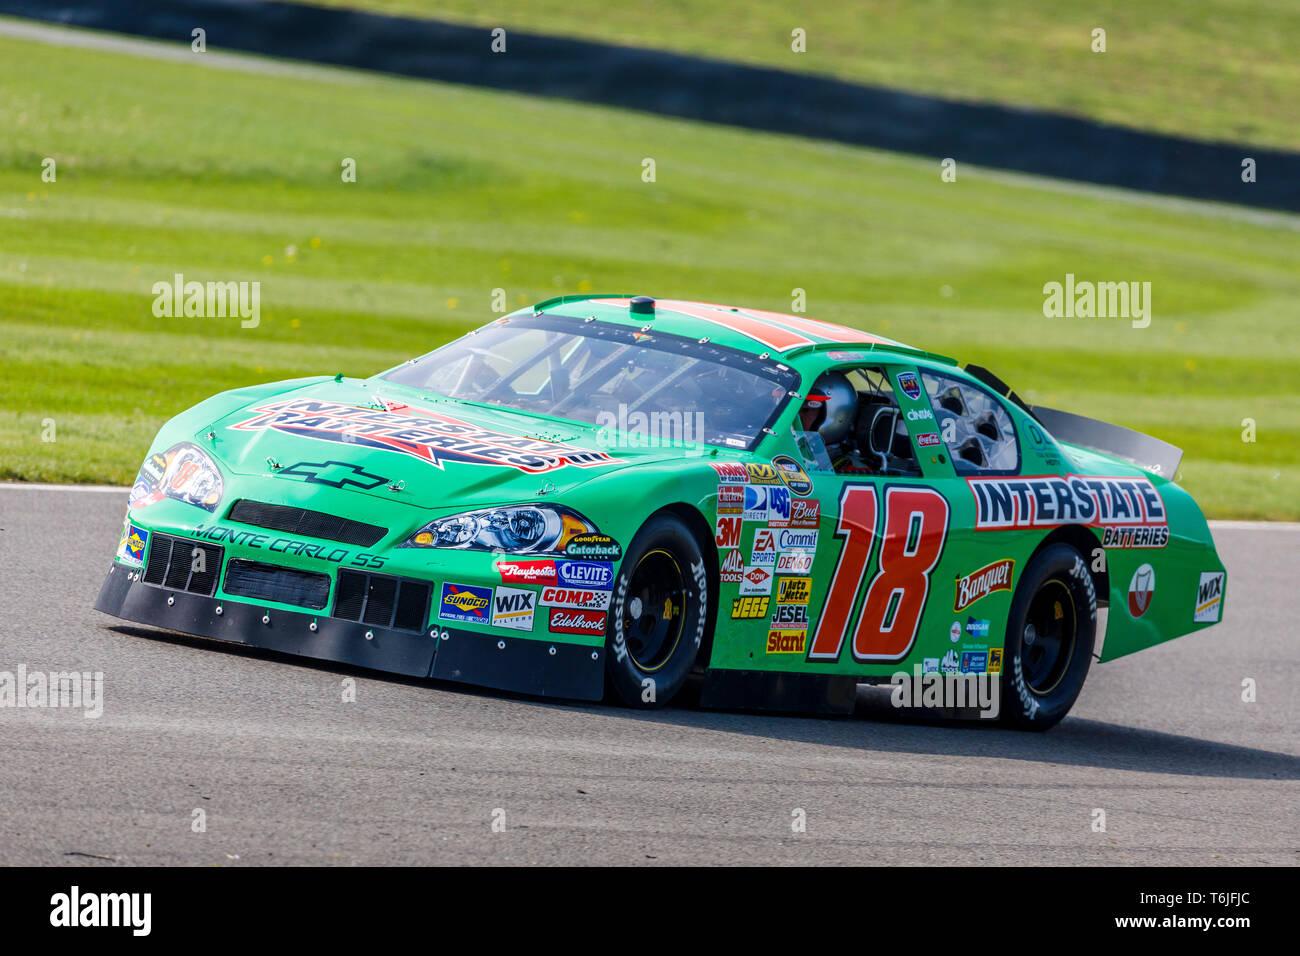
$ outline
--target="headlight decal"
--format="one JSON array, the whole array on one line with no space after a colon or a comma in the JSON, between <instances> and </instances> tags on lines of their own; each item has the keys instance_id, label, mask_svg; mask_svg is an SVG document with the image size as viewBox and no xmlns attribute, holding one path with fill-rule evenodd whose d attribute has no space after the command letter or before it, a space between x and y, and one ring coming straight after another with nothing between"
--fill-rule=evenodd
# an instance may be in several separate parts
<instances>
[{"instance_id":1,"label":"headlight decal","mask_svg":"<svg viewBox=\"0 0 1300 956\"><path fill-rule=\"evenodd\" d=\"M143 464L133 485L128 504L129 509L140 509L168 497L214 512L221 500L224 490L224 483L220 472L212 458L203 450L192 443L182 442L171 447L164 453L150 455Z\"/></svg>"}]
</instances>

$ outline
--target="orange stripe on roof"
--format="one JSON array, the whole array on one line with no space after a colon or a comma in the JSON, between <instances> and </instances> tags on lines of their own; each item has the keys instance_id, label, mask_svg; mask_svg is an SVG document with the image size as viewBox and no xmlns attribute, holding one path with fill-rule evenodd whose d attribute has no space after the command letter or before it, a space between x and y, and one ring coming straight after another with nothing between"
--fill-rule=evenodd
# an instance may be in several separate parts
<instances>
[{"instance_id":1,"label":"orange stripe on roof","mask_svg":"<svg viewBox=\"0 0 1300 956\"><path fill-rule=\"evenodd\" d=\"M659 304L672 311L692 316L735 331L778 351L784 351L801 346L814 345L815 341L792 329L765 321L745 311L733 310L729 307L676 300L662 300Z\"/></svg>"}]
</instances>

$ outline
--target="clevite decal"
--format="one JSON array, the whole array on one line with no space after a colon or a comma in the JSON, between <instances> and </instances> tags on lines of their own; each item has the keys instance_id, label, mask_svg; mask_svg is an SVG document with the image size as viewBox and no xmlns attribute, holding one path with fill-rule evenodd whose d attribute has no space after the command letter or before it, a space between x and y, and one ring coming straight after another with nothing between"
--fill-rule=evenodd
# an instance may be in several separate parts
<instances>
[{"instance_id":1,"label":"clevite decal","mask_svg":"<svg viewBox=\"0 0 1300 956\"><path fill-rule=\"evenodd\" d=\"M232 430L255 431L268 429L327 442L396 451L419 459L441 469L445 462L507 466L528 473L543 473L569 465L586 468L608 464L614 461L606 452L491 430L440 413L410 408L374 409L336 402L299 399L281 401L254 407L255 416L230 426Z\"/></svg>"}]
</instances>

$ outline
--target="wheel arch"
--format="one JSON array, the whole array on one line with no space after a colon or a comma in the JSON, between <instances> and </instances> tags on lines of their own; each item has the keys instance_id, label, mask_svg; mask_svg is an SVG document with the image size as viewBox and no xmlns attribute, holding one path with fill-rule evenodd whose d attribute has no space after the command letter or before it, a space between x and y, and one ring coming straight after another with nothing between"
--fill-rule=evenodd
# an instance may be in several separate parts
<instances>
[{"instance_id":1,"label":"wheel arch","mask_svg":"<svg viewBox=\"0 0 1300 956\"><path fill-rule=\"evenodd\" d=\"M1106 607L1109 602L1109 577L1108 564L1103 560L1101 570L1097 570L1095 559L1097 550L1103 550L1100 540L1094 530L1082 525L1074 524L1067 524L1054 529L1043 538L1030 556L1030 562L1042 551L1054 544L1063 543L1071 545L1081 554L1090 573L1096 590L1098 607Z\"/></svg>"}]
</instances>

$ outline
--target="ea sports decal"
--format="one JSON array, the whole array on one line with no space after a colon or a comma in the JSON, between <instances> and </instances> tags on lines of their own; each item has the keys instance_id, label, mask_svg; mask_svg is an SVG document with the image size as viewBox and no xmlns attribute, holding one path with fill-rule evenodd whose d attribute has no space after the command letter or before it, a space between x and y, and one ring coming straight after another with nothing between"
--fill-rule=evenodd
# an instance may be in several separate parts
<instances>
[{"instance_id":1,"label":"ea sports decal","mask_svg":"<svg viewBox=\"0 0 1300 956\"><path fill-rule=\"evenodd\" d=\"M605 452L486 429L444 414L395 405L379 410L338 402L298 399L281 401L252 408L256 415L230 426L231 430L250 431L271 430L326 442L394 451L409 455L441 469L446 462L512 467L527 473L544 473L569 465L589 467L612 463L613 459Z\"/></svg>"},{"instance_id":2,"label":"ea sports decal","mask_svg":"<svg viewBox=\"0 0 1300 956\"><path fill-rule=\"evenodd\" d=\"M1130 581L1128 591L1128 609L1131 616L1135 619L1142 617L1151 605L1155 588L1155 575L1154 570L1150 564L1144 563L1137 568Z\"/></svg>"},{"instance_id":3,"label":"ea sports decal","mask_svg":"<svg viewBox=\"0 0 1300 956\"><path fill-rule=\"evenodd\" d=\"M896 377L899 387L909 399L916 400L920 398L921 392L921 387L919 382L915 373L911 372L899 372Z\"/></svg>"}]
</instances>

